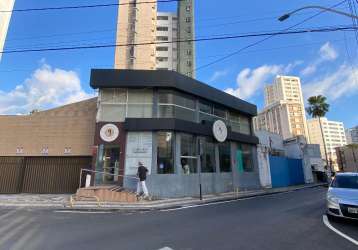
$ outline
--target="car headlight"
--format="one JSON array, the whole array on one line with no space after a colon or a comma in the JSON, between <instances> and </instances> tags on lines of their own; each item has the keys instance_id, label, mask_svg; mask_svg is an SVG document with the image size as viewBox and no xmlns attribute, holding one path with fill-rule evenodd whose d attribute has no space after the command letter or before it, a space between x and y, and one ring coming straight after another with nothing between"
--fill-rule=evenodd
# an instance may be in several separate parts
<instances>
[{"instance_id":1,"label":"car headlight","mask_svg":"<svg viewBox=\"0 0 358 250\"><path fill-rule=\"evenodd\" d=\"M339 204L339 198L336 197L330 194L328 194L327 197L327 201L333 204L338 206Z\"/></svg>"}]
</instances>

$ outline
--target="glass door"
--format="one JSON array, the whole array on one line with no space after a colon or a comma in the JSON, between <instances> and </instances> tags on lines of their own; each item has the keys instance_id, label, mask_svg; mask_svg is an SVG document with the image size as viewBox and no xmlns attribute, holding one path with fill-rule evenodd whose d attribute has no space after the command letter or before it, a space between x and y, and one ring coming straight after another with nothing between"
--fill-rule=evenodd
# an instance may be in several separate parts
<instances>
[{"instance_id":1,"label":"glass door","mask_svg":"<svg viewBox=\"0 0 358 250\"><path fill-rule=\"evenodd\" d=\"M120 147L115 145L116 146L108 145L100 145L98 154L96 170L97 171L102 173L96 173L96 183L97 185L104 184L104 185L109 184L115 184L118 180L119 167L120 157Z\"/></svg>"}]
</instances>

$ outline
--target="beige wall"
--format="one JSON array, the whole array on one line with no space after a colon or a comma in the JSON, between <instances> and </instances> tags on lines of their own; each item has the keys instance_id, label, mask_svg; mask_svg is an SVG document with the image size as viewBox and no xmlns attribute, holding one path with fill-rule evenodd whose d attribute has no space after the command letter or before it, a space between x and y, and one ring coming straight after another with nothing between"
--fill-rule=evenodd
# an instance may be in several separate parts
<instances>
[{"instance_id":1,"label":"beige wall","mask_svg":"<svg viewBox=\"0 0 358 250\"><path fill-rule=\"evenodd\" d=\"M137 43L148 43L156 41L156 27L157 3L147 3L147 0L137 0L137 6L127 4L132 0L119 0L119 4L125 4L119 6L117 28L117 34L116 41L117 45L123 45ZM115 52L115 69L141 69L154 70L156 67L156 59L155 54L156 44L149 44L151 45L129 46L117 46ZM132 56L131 55L131 51L133 51ZM133 59L131 63L131 58Z\"/></svg>"},{"instance_id":2,"label":"beige wall","mask_svg":"<svg viewBox=\"0 0 358 250\"><path fill-rule=\"evenodd\" d=\"M96 120L95 121L96 114L97 98L93 98L85 101L67 105L61 107L24 116L12 116L4 115L0 116L0 156L37 156L46 155L50 156L73 155L92 155L92 148L93 144ZM48 148L48 155L42 152L44 148ZM70 149L70 153L65 154L65 148Z\"/></svg>"}]
</instances>

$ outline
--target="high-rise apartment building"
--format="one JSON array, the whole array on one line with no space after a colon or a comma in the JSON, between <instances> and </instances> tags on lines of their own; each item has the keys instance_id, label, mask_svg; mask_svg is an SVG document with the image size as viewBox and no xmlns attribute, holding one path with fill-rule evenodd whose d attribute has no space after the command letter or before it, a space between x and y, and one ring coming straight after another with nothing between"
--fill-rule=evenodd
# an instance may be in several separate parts
<instances>
[{"instance_id":1,"label":"high-rise apartment building","mask_svg":"<svg viewBox=\"0 0 358 250\"><path fill-rule=\"evenodd\" d=\"M320 146L322 157L325 158L324 144L326 145L327 155L328 161L332 161L332 165L336 171L338 170L337 157L335 148L343 146L347 144L344 128L344 123L335 121L330 121L326 118L321 118L321 124L323 133L323 137L322 135L318 117L307 121L308 128L310 141L313 144L319 144Z\"/></svg>"},{"instance_id":2,"label":"high-rise apartment building","mask_svg":"<svg viewBox=\"0 0 358 250\"><path fill-rule=\"evenodd\" d=\"M3 51L7 34L10 21L11 17L11 12L0 12L0 51ZM14 6L15 0L1 0L0 3L0 10L3 11L12 11ZM0 53L0 60L1 62L2 53Z\"/></svg>"},{"instance_id":3,"label":"high-rise apartment building","mask_svg":"<svg viewBox=\"0 0 358 250\"><path fill-rule=\"evenodd\" d=\"M150 2L146 0L119 0L120 6L119 4L116 44L118 45L115 52L115 69L141 69L154 70L156 67L156 45L154 44L156 40L156 28L157 6L156 1ZM134 45L139 43L150 43L145 45Z\"/></svg>"},{"instance_id":4,"label":"high-rise apartment building","mask_svg":"<svg viewBox=\"0 0 358 250\"><path fill-rule=\"evenodd\" d=\"M345 130L347 141L348 144L358 144L358 126L355 126L355 127L348 129Z\"/></svg>"},{"instance_id":5,"label":"high-rise apartment building","mask_svg":"<svg viewBox=\"0 0 358 250\"><path fill-rule=\"evenodd\" d=\"M156 68L159 69L170 70L177 71L177 43L176 43L178 31L178 18L175 13L165 12L158 12L157 17L157 25L156 29L157 33L156 35L158 41L163 40L169 43L162 43L156 44Z\"/></svg>"},{"instance_id":6,"label":"high-rise apartment building","mask_svg":"<svg viewBox=\"0 0 358 250\"><path fill-rule=\"evenodd\" d=\"M178 2L178 16L179 20L178 31L178 40L183 41L187 41L178 43L178 72L193 78L195 78L195 44L192 40L194 39L195 35L194 22L195 24L194 15L194 0L187 0Z\"/></svg>"},{"instance_id":7,"label":"high-rise apartment building","mask_svg":"<svg viewBox=\"0 0 358 250\"><path fill-rule=\"evenodd\" d=\"M308 140L308 134L305 114L304 103L301 87L300 78L291 76L277 76L274 83L265 87L265 108L254 119L254 130L265 130L279 134L285 139L296 136L301 135L305 136Z\"/></svg>"}]
</instances>

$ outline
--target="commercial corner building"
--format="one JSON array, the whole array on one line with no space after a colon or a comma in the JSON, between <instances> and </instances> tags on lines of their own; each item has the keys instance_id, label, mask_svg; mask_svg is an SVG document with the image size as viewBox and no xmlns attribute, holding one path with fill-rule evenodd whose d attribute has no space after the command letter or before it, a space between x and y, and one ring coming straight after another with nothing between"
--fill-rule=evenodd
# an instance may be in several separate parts
<instances>
[{"instance_id":1,"label":"commercial corner building","mask_svg":"<svg viewBox=\"0 0 358 250\"><path fill-rule=\"evenodd\" d=\"M256 131L265 130L281 135L285 139L286 139L302 135L308 139L308 134L305 113L303 95L302 97L301 83L299 77L287 76L277 76L274 83L265 87L265 107L254 119L254 127Z\"/></svg>"},{"instance_id":2,"label":"commercial corner building","mask_svg":"<svg viewBox=\"0 0 358 250\"><path fill-rule=\"evenodd\" d=\"M142 162L150 169L147 184L152 195L162 197L171 197L194 196L199 195L199 189L200 183L204 194L232 191L236 188L256 189L260 187L258 174L256 145L259 140L252 134L251 119L257 112L255 106L191 78L172 71L164 70L92 70L91 79L91 86L99 91L95 138L96 156L95 170L101 172L118 173L124 176L123 183L125 187L130 189L136 187L129 177L136 174L138 161ZM223 142L218 142L213 133L213 123L218 120L223 121L227 130L227 139ZM103 179L96 179L97 184L103 184ZM189 173L184 172L184 166L189 167Z\"/></svg>"},{"instance_id":3,"label":"commercial corner building","mask_svg":"<svg viewBox=\"0 0 358 250\"><path fill-rule=\"evenodd\" d=\"M322 156L325 158L324 144L326 145L327 153L328 160L331 161L335 171L339 171L338 167L336 151L335 148L343 146L347 144L344 128L343 122L331 121L326 118L320 118L321 122L323 134L323 137L320 128L318 117L313 119L307 120L308 130L309 132L310 142L315 144L319 144Z\"/></svg>"},{"instance_id":4,"label":"commercial corner building","mask_svg":"<svg viewBox=\"0 0 358 250\"><path fill-rule=\"evenodd\" d=\"M3 51L6 38L10 21L12 12L14 6L15 0L1 0L0 3L0 10L5 11L11 11L9 12L0 12L0 51ZM0 60L1 62L2 53L0 53Z\"/></svg>"}]
</instances>

